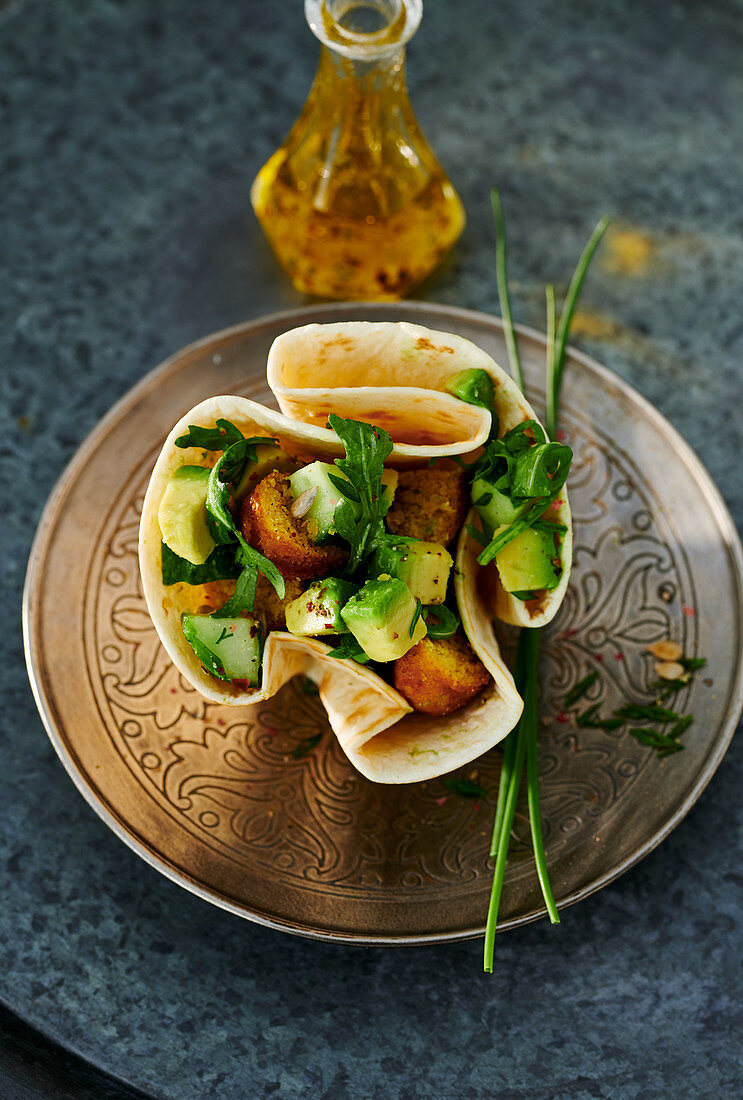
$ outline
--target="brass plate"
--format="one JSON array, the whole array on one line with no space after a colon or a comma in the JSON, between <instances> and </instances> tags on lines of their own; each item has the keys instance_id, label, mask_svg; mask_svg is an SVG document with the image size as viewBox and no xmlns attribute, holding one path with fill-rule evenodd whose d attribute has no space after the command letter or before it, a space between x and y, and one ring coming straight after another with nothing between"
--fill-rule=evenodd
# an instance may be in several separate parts
<instances>
[{"instance_id":1,"label":"brass plate","mask_svg":"<svg viewBox=\"0 0 743 1100\"><path fill-rule=\"evenodd\" d=\"M182 413L210 394L240 393L271 404L264 376L266 354L275 335L298 324L347 319L407 320L458 333L478 343L503 364L507 359L499 319L421 302L393 306L331 305L275 315L208 337L170 358L119 402L84 443L47 503L29 561L24 612L27 661L37 703L55 749L84 796L117 835L160 871L208 901L268 926L340 942L403 944L465 938L482 934L491 877L487 855L494 803L455 796L438 780L400 788L372 785L353 770L335 743L320 704L294 681L269 703L241 710L210 705L183 683L158 644L141 595L136 556L139 510L152 465L167 432ZM570 490L576 537L574 576L565 604L545 639L542 672L542 798L548 862L558 904L570 905L615 878L655 846L685 815L722 760L742 705L741 653L743 570L740 543L724 503L697 459L672 427L630 387L585 356L572 353L567 374L562 425L577 457ZM565 692L592 667L603 673L592 694L605 711L630 696L642 699L651 664L644 646L666 635L682 640L686 655L706 655L708 667L678 701L697 718L685 737L686 751L661 761L626 733L576 729L560 713ZM502 907L503 928L528 922L543 913L523 815L518 818ZM541 412L544 340L522 329L521 344L529 395ZM496 783L500 754L496 750L472 765L485 788ZM324 734L316 750L297 760L291 754L299 742L317 733Z\"/></svg>"}]
</instances>

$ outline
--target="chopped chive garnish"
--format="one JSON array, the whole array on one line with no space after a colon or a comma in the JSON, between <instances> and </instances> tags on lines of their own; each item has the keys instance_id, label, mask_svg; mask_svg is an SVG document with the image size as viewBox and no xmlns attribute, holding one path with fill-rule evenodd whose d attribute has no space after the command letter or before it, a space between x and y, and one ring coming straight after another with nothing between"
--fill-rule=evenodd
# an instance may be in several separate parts
<instances>
[{"instance_id":1,"label":"chopped chive garnish","mask_svg":"<svg viewBox=\"0 0 743 1100\"><path fill-rule=\"evenodd\" d=\"M599 672L594 670L587 675L576 684L566 695L564 700L564 704L567 709L580 700L583 696L597 680L599 676Z\"/></svg>"},{"instance_id":2,"label":"chopped chive garnish","mask_svg":"<svg viewBox=\"0 0 743 1100\"><path fill-rule=\"evenodd\" d=\"M443 785L456 794L466 798L487 797L488 791L484 788L472 780L449 777L443 779Z\"/></svg>"},{"instance_id":3,"label":"chopped chive garnish","mask_svg":"<svg viewBox=\"0 0 743 1100\"><path fill-rule=\"evenodd\" d=\"M667 737L674 739L679 738L693 723L694 720L692 715L687 715L674 724L668 732Z\"/></svg>"},{"instance_id":4,"label":"chopped chive garnish","mask_svg":"<svg viewBox=\"0 0 743 1100\"><path fill-rule=\"evenodd\" d=\"M295 747L292 753L293 759L299 759L309 754L321 740L322 734L318 733L300 741Z\"/></svg>"},{"instance_id":5,"label":"chopped chive garnish","mask_svg":"<svg viewBox=\"0 0 743 1100\"><path fill-rule=\"evenodd\" d=\"M613 711L614 716L629 720L644 720L661 723L673 722L680 720L680 715L674 711L658 705L650 705L646 706L631 704L627 704Z\"/></svg>"},{"instance_id":6,"label":"chopped chive garnish","mask_svg":"<svg viewBox=\"0 0 743 1100\"><path fill-rule=\"evenodd\" d=\"M576 725L581 728L589 728L593 722L601 719L597 719L597 713L599 709L599 704L597 703L590 706L584 711L576 717Z\"/></svg>"}]
</instances>

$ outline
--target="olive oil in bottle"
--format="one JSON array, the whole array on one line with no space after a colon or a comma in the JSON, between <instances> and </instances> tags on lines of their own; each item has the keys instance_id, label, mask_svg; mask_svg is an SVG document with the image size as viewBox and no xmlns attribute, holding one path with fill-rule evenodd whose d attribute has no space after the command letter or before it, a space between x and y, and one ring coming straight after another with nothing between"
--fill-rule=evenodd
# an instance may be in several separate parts
<instances>
[{"instance_id":1,"label":"olive oil in bottle","mask_svg":"<svg viewBox=\"0 0 743 1100\"><path fill-rule=\"evenodd\" d=\"M459 236L465 223L462 204L417 124L408 97L405 79L405 44L419 26L422 0L305 0L309 24L323 45L318 70L302 113L284 143L258 173L250 194L256 214L278 258L298 291L323 297L369 300L392 300L404 296L432 272Z\"/></svg>"}]
</instances>

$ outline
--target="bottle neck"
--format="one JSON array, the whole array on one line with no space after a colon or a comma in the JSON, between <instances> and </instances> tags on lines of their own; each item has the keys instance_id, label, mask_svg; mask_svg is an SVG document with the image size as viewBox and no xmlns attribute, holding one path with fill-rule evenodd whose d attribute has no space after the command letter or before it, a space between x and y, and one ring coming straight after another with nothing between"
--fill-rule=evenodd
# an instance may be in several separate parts
<instances>
[{"instance_id":1,"label":"bottle neck","mask_svg":"<svg viewBox=\"0 0 743 1100\"><path fill-rule=\"evenodd\" d=\"M403 54L405 45L417 30L422 14L422 0L305 0L305 13L310 28L323 45L334 53L354 62L379 67L386 67Z\"/></svg>"}]
</instances>

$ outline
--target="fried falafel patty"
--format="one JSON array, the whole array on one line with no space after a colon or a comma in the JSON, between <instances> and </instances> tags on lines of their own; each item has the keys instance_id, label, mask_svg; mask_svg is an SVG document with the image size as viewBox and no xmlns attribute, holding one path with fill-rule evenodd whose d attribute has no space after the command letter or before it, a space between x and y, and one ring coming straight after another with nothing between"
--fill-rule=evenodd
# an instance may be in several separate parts
<instances>
[{"instance_id":1,"label":"fried falafel patty","mask_svg":"<svg viewBox=\"0 0 743 1100\"><path fill-rule=\"evenodd\" d=\"M315 546L303 526L290 512L294 501L288 478L275 470L260 481L249 496L243 501L240 518L243 537L276 565L284 577L306 579L322 576L332 569L342 566L348 557L347 551L340 547L331 545Z\"/></svg>"},{"instance_id":2,"label":"fried falafel patty","mask_svg":"<svg viewBox=\"0 0 743 1100\"><path fill-rule=\"evenodd\" d=\"M393 676L394 686L408 701L415 710L434 716L444 716L464 706L484 690L491 678L485 667L476 655L462 632L458 632L448 639L425 638L394 663Z\"/></svg>"},{"instance_id":3,"label":"fried falafel patty","mask_svg":"<svg viewBox=\"0 0 743 1100\"><path fill-rule=\"evenodd\" d=\"M428 469L401 470L394 500L386 515L387 525L394 534L410 536L421 540L448 544L458 535L470 504L463 471L452 463L446 466L441 465Z\"/></svg>"}]
</instances>

